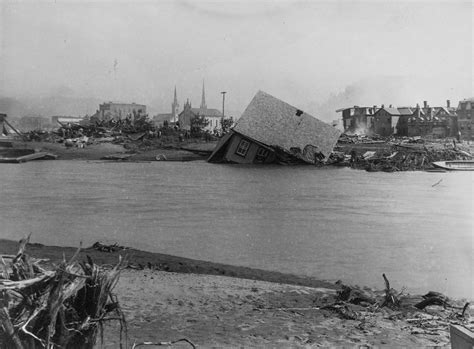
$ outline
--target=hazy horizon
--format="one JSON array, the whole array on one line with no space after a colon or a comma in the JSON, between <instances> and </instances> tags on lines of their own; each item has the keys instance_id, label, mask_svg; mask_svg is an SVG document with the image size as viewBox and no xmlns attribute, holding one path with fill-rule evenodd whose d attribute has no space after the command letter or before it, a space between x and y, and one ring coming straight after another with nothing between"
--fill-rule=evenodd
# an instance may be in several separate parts
<instances>
[{"instance_id":1,"label":"hazy horizon","mask_svg":"<svg viewBox=\"0 0 474 349\"><path fill-rule=\"evenodd\" d=\"M5 0L0 3L0 97L38 100L53 96L61 96L73 99L133 102L147 104L150 114L169 112L175 85L181 109L187 98L196 106L200 105L202 84L205 80L207 107L222 109L221 91L226 91L226 109L231 113L241 113L258 90L263 90L326 121L336 118L335 109L353 105L414 105L426 100L432 105L444 105L449 98L454 106L461 99L472 96L474 90L472 70L473 47L472 38L473 4L469 1L432 2L424 1L261 1L239 0L230 2L206 1L111 2L107 1L84 2L66 1L14 2ZM98 105L83 107L94 112Z\"/></svg>"}]
</instances>

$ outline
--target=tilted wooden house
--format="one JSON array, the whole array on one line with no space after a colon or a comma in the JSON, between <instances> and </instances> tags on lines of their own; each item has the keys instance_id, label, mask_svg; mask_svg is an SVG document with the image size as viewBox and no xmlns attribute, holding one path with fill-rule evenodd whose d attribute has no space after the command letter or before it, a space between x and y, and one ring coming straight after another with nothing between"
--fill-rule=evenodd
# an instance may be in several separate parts
<instances>
[{"instance_id":1,"label":"tilted wooden house","mask_svg":"<svg viewBox=\"0 0 474 349\"><path fill-rule=\"evenodd\" d=\"M328 158L334 147L340 135L340 131L308 114L260 90L254 97L231 132L223 137L209 158L208 162L248 163L301 162L313 164L317 162Z\"/></svg>"}]
</instances>

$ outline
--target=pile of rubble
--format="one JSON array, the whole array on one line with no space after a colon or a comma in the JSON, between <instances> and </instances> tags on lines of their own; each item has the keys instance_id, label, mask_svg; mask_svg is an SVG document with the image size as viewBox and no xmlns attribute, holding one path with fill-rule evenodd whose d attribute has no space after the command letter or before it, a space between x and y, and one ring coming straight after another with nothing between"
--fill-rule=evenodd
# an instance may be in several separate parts
<instances>
[{"instance_id":1,"label":"pile of rubble","mask_svg":"<svg viewBox=\"0 0 474 349\"><path fill-rule=\"evenodd\" d=\"M34 260L24 252L29 241L29 237L21 241L17 255L0 255L0 262L0 348L64 348L69 347L94 349L98 337L102 337L105 322L112 320L118 321L122 327L126 325L125 319L113 290L123 267L120 260L113 268L106 269L94 263L91 259L81 262L77 261L79 251L68 261L64 260L51 270L43 269L39 264L42 260ZM120 338L124 334L120 331Z\"/></svg>"},{"instance_id":2,"label":"pile of rubble","mask_svg":"<svg viewBox=\"0 0 474 349\"><path fill-rule=\"evenodd\" d=\"M387 278L384 273L385 290L379 291L368 288L361 288L357 286L349 286L339 283L341 288L338 292L336 302L325 307L345 319L361 321L360 327L370 326L371 321L376 321L378 313L382 313L384 318L394 321L402 321L406 323L405 329L412 334L423 334L435 336L448 335L450 325L460 325L472 331L474 327L474 319L470 303L462 300L457 301L449 298L441 293L431 291L424 295L412 295L397 291L391 287Z\"/></svg>"},{"instance_id":3,"label":"pile of rubble","mask_svg":"<svg viewBox=\"0 0 474 349\"><path fill-rule=\"evenodd\" d=\"M377 135L369 136L365 135L351 134L343 133L340 137L338 141L338 144L372 144L385 143L387 140L382 137Z\"/></svg>"},{"instance_id":4,"label":"pile of rubble","mask_svg":"<svg viewBox=\"0 0 474 349\"><path fill-rule=\"evenodd\" d=\"M471 160L472 156L468 151L464 150L454 141L450 142L445 140L436 142L423 139L419 137L415 137L395 138L382 140L377 137L371 138L364 136L354 136L343 134L339 140L334 152L330 155L329 159L325 162L326 165L343 166L370 171L383 171L387 172L421 170L429 170L434 168L432 163L438 161L461 160Z\"/></svg>"}]
</instances>

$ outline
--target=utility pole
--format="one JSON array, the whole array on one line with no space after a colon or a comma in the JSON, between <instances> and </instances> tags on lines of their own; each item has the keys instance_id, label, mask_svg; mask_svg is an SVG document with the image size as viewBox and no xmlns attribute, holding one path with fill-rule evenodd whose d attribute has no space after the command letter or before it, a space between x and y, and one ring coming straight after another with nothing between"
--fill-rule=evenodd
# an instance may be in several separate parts
<instances>
[{"instance_id":1,"label":"utility pole","mask_svg":"<svg viewBox=\"0 0 474 349\"><path fill-rule=\"evenodd\" d=\"M223 91L221 92L222 96L222 110L221 127L221 132L223 132L224 117L225 113L224 115L225 109L225 97L226 91Z\"/></svg>"}]
</instances>

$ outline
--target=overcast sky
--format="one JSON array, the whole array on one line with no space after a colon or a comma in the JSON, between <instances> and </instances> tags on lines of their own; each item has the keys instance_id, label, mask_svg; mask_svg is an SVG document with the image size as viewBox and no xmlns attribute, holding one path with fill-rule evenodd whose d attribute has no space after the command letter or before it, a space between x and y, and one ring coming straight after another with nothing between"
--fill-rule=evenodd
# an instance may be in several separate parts
<instances>
[{"instance_id":1,"label":"overcast sky","mask_svg":"<svg viewBox=\"0 0 474 349\"><path fill-rule=\"evenodd\" d=\"M175 84L181 106L188 97L196 107L200 104L201 84L205 79L208 107L221 108L221 91L227 91L226 109L243 111L257 90L263 90L299 107L315 109L332 95L344 93L347 86L367 85L361 101L354 97L346 103L379 104L383 103L412 104L427 99L433 104L444 104L446 99L459 100L473 95L473 6L471 1L311 1L190 1L69 1L37 2L0 0L0 94L4 96L66 94L118 101L144 103L161 112L169 112ZM392 91L386 91L392 100L378 100L385 81Z\"/></svg>"}]
</instances>

